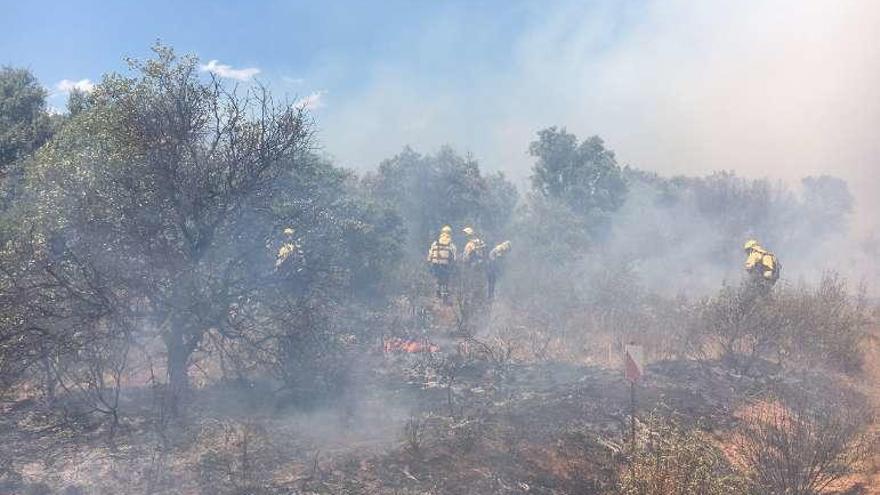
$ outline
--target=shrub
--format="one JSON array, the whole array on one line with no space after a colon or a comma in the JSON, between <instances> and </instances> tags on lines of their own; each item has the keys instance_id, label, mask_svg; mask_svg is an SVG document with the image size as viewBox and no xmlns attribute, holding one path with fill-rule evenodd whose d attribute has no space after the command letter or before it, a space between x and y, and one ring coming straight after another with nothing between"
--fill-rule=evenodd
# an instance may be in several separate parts
<instances>
[{"instance_id":1,"label":"shrub","mask_svg":"<svg viewBox=\"0 0 880 495\"><path fill-rule=\"evenodd\" d=\"M870 451L869 440L864 431L871 415L865 405L851 398L822 398L797 395L793 397L771 397L752 408L743 420L736 436L737 450L751 486L755 492L771 495L814 495L828 492L829 487L855 471Z\"/></svg>"},{"instance_id":2,"label":"shrub","mask_svg":"<svg viewBox=\"0 0 880 495\"><path fill-rule=\"evenodd\" d=\"M809 364L823 364L835 370L850 373L860 370L863 363L863 355L861 351L867 321L867 304L863 292L852 294L847 290L846 281L835 273L826 273L815 289L800 288L790 293L785 309L789 323L788 335L786 339L787 351L793 361Z\"/></svg>"},{"instance_id":3,"label":"shrub","mask_svg":"<svg viewBox=\"0 0 880 495\"><path fill-rule=\"evenodd\" d=\"M861 344L867 320L865 297L860 294L853 295L847 289L845 280L832 273L824 275L816 287L801 286L796 288L778 287L766 296L760 296L745 283L738 287L726 286L714 297L701 301L697 307L697 323L692 329L692 337L706 353L717 351L725 361L742 373L748 372L758 359L777 359L780 364L804 366L823 366L837 371L850 372L858 371L862 364Z\"/></svg>"},{"instance_id":4,"label":"shrub","mask_svg":"<svg viewBox=\"0 0 880 495\"><path fill-rule=\"evenodd\" d=\"M625 495L732 495L745 493L743 480L733 470L720 450L714 446L698 432L686 430L671 422L655 421L649 423L650 441L638 447L632 455L629 466L621 476L618 493Z\"/></svg>"}]
</instances>

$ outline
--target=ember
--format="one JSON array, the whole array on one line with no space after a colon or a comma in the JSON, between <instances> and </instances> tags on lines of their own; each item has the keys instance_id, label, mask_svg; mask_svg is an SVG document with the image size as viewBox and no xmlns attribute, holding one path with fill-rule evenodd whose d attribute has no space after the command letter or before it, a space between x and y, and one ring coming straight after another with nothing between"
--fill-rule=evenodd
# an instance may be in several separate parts
<instances>
[{"instance_id":1,"label":"ember","mask_svg":"<svg viewBox=\"0 0 880 495\"><path fill-rule=\"evenodd\" d=\"M384 352L395 352L418 353L428 352L433 353L439 352L440 350L439 346L428 341L420 341L397 338L393 338L384 340Z\"/></svg>"}]
</instances>

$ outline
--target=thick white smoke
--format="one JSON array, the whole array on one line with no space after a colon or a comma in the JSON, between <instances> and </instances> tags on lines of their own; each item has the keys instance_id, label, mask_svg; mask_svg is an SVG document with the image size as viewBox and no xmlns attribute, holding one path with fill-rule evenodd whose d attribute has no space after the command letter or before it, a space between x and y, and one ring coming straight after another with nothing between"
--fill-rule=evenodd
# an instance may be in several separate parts
<instances>
[{"instance_id":1,"label":"thick white smoke","mask_svg":"<svg viewBox=\"0 0 880 495\"><path fill-rule=\"evenodd\" d=\"M413 62L386 63L365 76L364 88L349 97L337 96L321 117L327 150L348 166L370 167L409 144L428 151L446 142L474 153L487 167L505 169L514 179L527 176L531 162L524 150L537 129L561 124L581 137L599 133L624 163L663 173L702 174L721 169L736 170L739 175L797 180L807 175L833 174L849 180L860 204L857 225L863 234L872 228L880 183L873 170L880 156L880 141L874 137L880 116L880 3L867 0L833 2L792 0L744 2L574 2L534 5L528 24L518 32L503 65L475 63L441 80L428 78ZM443 49L459 50L461 37L472 36L479 43L478 21L463 25L441 19L410 43L423 54L419 61L425 66L450 57Z\"/></svg>"},{"instance_id":2,"label":"thick white smoke","mask_svg":"<svg viewBox=\"0 0 880 495\"><path fill-rule=\"evenodd\" d=\"M568 2L533 6L529 23L516 35L505 66L475 64L442 80L430 80L415 65L388 63L367 76L363 90L324 109L322 125L328 150L346 166L371 167L407 144L429 151L446 142L474 154L487 169L501 169L523 186L533 162L525 150L539 128L561 124L582 138L598 133L617 154L620 162L663 174L703 175L718 170L733 170L740 176L783 181L795 190L804 176L829 174L846 179L857 200L848 238L823 242L823 246L783 246L790 277L832 268L865 280L875 275L872 246L880 223L874 213L880 205L880 180L874 170L880 158L880 141L874 136L880 120L880 3L867 0L833 2L791 0L743 2ZM461 47L457 40L480 23L438 22L411 43L423 52L422 65L448 58L443 47ZM639 221L643 227L625 226L618 239L623 246L641 230L663 228L667 212L642 211L619 219ZM693 235L679 247L695 261L715 254L700 249L711 240L712 226L693 224ZM693 283L712 286L736 272L702 272Z\"/></svg>"}]
</instances>

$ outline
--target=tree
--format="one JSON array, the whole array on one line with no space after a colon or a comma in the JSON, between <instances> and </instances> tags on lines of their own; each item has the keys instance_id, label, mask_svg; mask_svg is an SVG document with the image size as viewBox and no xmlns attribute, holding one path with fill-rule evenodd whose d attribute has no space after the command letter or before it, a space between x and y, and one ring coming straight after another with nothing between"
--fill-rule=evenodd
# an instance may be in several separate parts
<instances>
[{"instance_id":1,"label":"tree","mask_svg":"<svg viewBox=\"0 0 880 495\"><path fill-rule=\"evenodd\" d=\"M46 92L29 70L3 67L0 70L0 174L4 173L10 164L30 154L49 139L51 132L51 125L49 116L46 110Z\"/></svg>"},{"instance_id":2,"label":"tree","mask_svg":"<svg viewBox=\"0 0 880 495\"><path fill-rule=\"evenodd\" d=\"M110 75L97 87L88 104L41 153L27 176L29 221L21 230L41 232L29 243L44 251L53 245L62 268L41 276L60 278L73 287L82 280L81 271L92 274L93 288L105 298L114 318L135 321L138 328L157 333L165 345L171 404L176 407L188 387L187 370L192 356L210 332L225 340L256 341L248 338L253 332L270 332L274 343L294 326L299 333L313 330L296 318L306 310L324 311L326 301L340 302L343 294L352 294L355 282L371 283L362 273L394 253L376 239L372 221L382 213L345 195L352 183L350 175L317 158L312 151L312 128L305 110L290 104L277 104L260 85L241 94L218 80L200 81L195 57L178 57L170 48L158 45L152 60L130 62L134 76ZM276 255L286 227L294 227L297 255L276 268ZM70 327L68 320L42 320L40 327ZM279 347L261 349L276 359ZM76 298L80 294L68 291L64 296Z\"/></svg>"},{"instance_id":3,"label":"tree","mask_svg":"<svg viewBox=\"0 0 880 495\"><path fill-rule=\"evenodd\" d=\"M67 107L69 117L74 117L83 111L88 109L92 104L89 93L77 88L75 88L69 92Z\"/></svg>"},{"instance_id":4,"label":"tree","mask_svg":"<svg viewBox=\"0 0 880 495\"><path fill-rule=\"evenodd\" d=\"M613 152L605 148L604 143L598 136L591 137L580 143L575 135L569 133L563 128L551 127L538 132L538 139L530 144L529 153L537 159L533 169L532 181L533 191L542 197L561 201L577 213L584 216L615 211L623 204L627 191L627 186Z\"/></svg>"},{"instance_id":5,"label":"tree","mask_svg":"<svg viewBox=\"0 0 880 495\"><path fill-rule=\"evenodd\" d=\"M805 177L801 182L804 190L803 201L805 209L811 221L815 235L820 236L830 233L845 233L849 224L849 217L853 210L854 199L845 180L830 176L823 175L818 177Z\"/></svg>"},{"instance_id":6,"label":"tree","mask_svg":"<svg viewBox=\"0 0 880 495\"><path fill-rule=\"evenodd\" d=\"M702 177L679 176L667 178L628 167L625 172L630 190L627 202L614 217L619 247L632 251L637 259L653 259L656 266L662 268L674 259L688 258L692 265L711 266L723 269L741 263L741 247L747 239L754 238L779 255L784 266L786 259L812 260L811 265L823 269L839 269L839 259L821 254L830 247L824 243L840 238L847 230L852 207L852 197L846 182L833 177L808 177L802 180L802 192L798 194L783 183L765 178L752 179L741 177L730 171L715 172ZM634 237L644 239L649 242L631 242ZM643 221L646 214L651 216L651 222ZM724 274L719 269L716 278Z\"/></svg>"},{"instance_id":7,"label":"tree","mask_svg":"<svg viewBox=\"0 0 880 495\"><path fill-rule=\"evenodd\" d=\"M480 170L479 163L471 156L460 156L451 147L443 147L434 155L422 155L407 147L398 155L381 163L377 172L366 177L365 182L375 199L389 203L402 216L409 235L408 243L409 252L418 253L418 259L443 224L451 224L463 227L469 223L490 236L499 236L510 220L518 198L516 188L500 173L485 176Z\"/></svg>"}]
</instances>

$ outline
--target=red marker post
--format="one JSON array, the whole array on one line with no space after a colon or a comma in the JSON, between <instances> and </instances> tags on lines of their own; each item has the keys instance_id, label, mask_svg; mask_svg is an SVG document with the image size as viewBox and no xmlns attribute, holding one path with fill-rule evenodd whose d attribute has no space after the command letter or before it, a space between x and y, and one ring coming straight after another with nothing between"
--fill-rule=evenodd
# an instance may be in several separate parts
<instances>
[{"instance_id":1,"label":"red marker post","mask_svg":"<svg viewBox=\"0 0 880 495\"><path fill-rule=\"evenodd\" d=\"M636 403L635 386L636 382L640 380L644 373L643 347L632 343L625 346L624 353L624 371L625 377L630 383L631 415L631 439L633 448L635 448L636 428L636 421L635 417L636 411Z\"/></svg>"}]
</instances>

